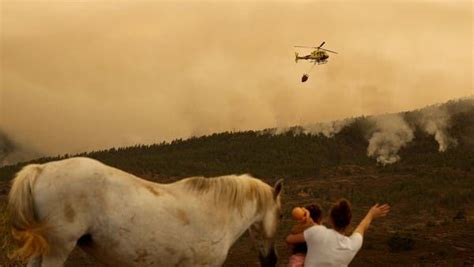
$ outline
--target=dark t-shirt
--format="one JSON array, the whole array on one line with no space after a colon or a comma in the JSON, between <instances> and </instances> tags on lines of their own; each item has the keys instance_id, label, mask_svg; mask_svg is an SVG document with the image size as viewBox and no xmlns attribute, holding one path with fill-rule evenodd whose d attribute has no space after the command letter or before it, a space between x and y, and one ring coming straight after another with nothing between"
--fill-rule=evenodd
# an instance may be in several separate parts
<instances>
[{"instance_id":1,"label":"dark t-shirt","mask_svg":"<svg viewBox=\"0 0 474 267\"><path fill-rule=\"evenodd\" d=\"M298 243L293 246L293 248L292 253L294 254L301 253L306 254L307 252L307 247L306 242L301 242L303 243Z\"/></svg>"}]
</instances>

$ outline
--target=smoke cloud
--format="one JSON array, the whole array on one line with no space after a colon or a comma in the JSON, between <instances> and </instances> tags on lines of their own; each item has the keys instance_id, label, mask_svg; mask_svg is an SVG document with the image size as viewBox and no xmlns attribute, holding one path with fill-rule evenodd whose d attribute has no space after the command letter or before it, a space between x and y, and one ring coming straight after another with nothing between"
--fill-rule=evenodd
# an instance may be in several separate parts
<instances>
[{"instance_id":1,"label":"smoke cloud","mask_svg":"<svg viewBox=\"0 0 474 267\"><path fill-rule=\"evenodd\" d=\"M29 150L17 144L7 136L0 129L0 167L6 165L13 164L17 162L29 160L33 159L42 155L34 151Z\"/></svg>"},{"instance_id":2,"label":"smoke cloud","mask_svg":"<svg viewBox=\"0 0 474 267\"><path fill-rule=\"evenodd\" d=\"M311 125L304 127L304 132L307 133L315 135L316 134L321 134L325 136L330 138L332 137L340 131L346 126L350 124L355 120L353 119L345 119L343 120L339 120L327 122L319 123Z\"/></svg>"},{"instance_id":3,"label":"smoke cloud","mask_svg":"<svg viewBox=\"0 0 474 267\"><path fill-rule=\"evenodd\" d=\"M289 132L293 132L295 134L301 134L301 133L313 135L317 135L321 134L329 138L333 137L346 126L352 123L355 120L351 118L351 119L338 120L318 123L301 126L293 127L280 128L272 129L271 132L273 134L281 134Z\"/></svg>"},{"instance_id":4,"label":"smoke cloud","mask_svg":"<svg viewBox=\"0 0 474 267\"><path fill-rule=\"evenodd\" d=\"M368 117L369 123L364 130L367 135L367 139L369 142L367 149L367 155L374 158L383 165L392 164L400 160L399 151L416 137L414 134L416 130L420 130L433 136L434 140L439 144L438 152L444 152L450 148L457 146L458 142L456 138L450 135L450 130L452 117L460 113L472 114L474 111L474 96L455 100L442 104L436 104L417 110L409 112L405 114L401 113L388 114ZM347 119L314 124L310 125L270 129L261 133L282 134L290 132L296 135L301 134L323 135L329 138L333 137L345 127L353 123L356 119ZM473 136L468 129L466 133L461 134L460 138L466 143L473 143Z\"/></svg>"},{"instance_id":5,"label":"smoke cloud","mask_svg":"<svg viewBox=\"0 0 474 267\"><path fill-rule=\"evenodd\" d=\"M439 151L442 152L447 151L448 147L457 145L457 140L448 134L449 121L450 117L448 113L445 108L437 106L433 106L423 109L421 112L420 120L419 124L422 129L429 134L433 135L435 139L439 145Z\"/></svg>"},{"instance_id":6,"label":"smoke cloud","mask_svg":"<svg viewBox=\"0 0 474 267\"><path fill-rule=\"evenodd\" d=\"M403 118L403 117L397 114L392 114L388 115L382 115L373 118L375 125L375 132L370 136L369 143L367 150L367 155L370 157L375 157L378 162L384 165L397 162L400 158L398 154L399 150L409 142L413 140L414 136L413 131Z\"/></svg>"},{"instance_id":7,"label":"smoke cloud","mask_svg":"<svg viewBox=\"0 0 474 267\"><path fill-rule=\"evenodd\" d=\"M472 13L470 1L433 2L415 1L364 1L337 3L326 1L264 1L258 2L232 1L105 1L27 1L2 1L0 11L0 127L17 146L46 155L82 152L141 143L148 144L216 132L288 127L292 125L313 125L317 122L410 110L472 94ZM307 83L300 83L300 77L311 65L306 62L294 63L294 45L318 45L326 40L326 47L340 53L330 55L328 64L315 66ZM331 136L340 130L341 124L327 123L304 130ZM436 120L435 125L425 126L442 140L443 124ZM302 55L311 51L298 50Z\"/></svg>"},{"instance_id":8,"label":"smoke cloud","mask_svg":"<svg viewBox=\"0 0 474 267\"><path fill-rule=\"evenodd\" d=\"M451 120L454 114L468 112L471 114L474 110L474 96L442 104L432 105L416 111L410 112L406 118L399 114L376 116L369 118L374 122L375 128L369 131L369 145L367 149L367 155L376 158L378 162L384 165L397 162L400 158L398 155L399 150L414 139L414 131L419 129L433 136L439 146L437 151L444 152L448 149L455 147L458 143L457 139L450 135ZM469 143L473 141L473 135L469 136L461 136L464 142Z\"/></svg>"}]
</instances>

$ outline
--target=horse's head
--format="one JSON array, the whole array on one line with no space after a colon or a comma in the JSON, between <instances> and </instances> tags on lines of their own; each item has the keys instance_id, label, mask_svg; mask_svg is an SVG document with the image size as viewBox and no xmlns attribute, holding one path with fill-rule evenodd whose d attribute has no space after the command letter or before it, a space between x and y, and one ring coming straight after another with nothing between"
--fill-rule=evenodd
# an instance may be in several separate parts
<instances>
[{"instance_id":1,"label":"horse's head","mask_svg":"<svg viewBox=\"0 0 474 267\"><path fill-rule=\"evenodd\" d=\"M280 194L282 190L282 179L277 181L272 190L272 198L262 210L261 215L257 221L249 228L249 232L258 250L260 261L262 266L276 266L277 258L274 247L274 238L277 232L278 225L281 219L282 215L280 198Z\"/></svg>"}]
</instances>

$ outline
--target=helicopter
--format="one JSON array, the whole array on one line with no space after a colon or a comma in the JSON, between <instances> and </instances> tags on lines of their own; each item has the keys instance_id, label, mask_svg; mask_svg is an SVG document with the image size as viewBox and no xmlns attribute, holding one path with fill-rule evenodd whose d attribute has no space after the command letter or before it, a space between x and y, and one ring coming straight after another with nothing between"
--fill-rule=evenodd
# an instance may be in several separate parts
<instances>
[{"instance_id":1,"label":"helicopter","mask_svg":"<svg viewBox=\"0 0 474 267\"><path fill-rule=\"evenodd\" d=\"M329 52L337 54L337 52L333 51L323 48L321 47L325 44L324 40L318 47L302 46L293 46L295 47L316 49L309 54L304 56L299 56L299 52L295 52L295 62L299 62L297 61L301 59L304 60L309 60L315 64L323 64L327 63L327 58L328 60L329 56L327 52Z\"/></svg>"},{"instance_id":2,"label":"helicopter","mask_svg":"<svg viewBox=\"0 0 474 267\"><path fill-rule=\"evenodd\" d=\"M299 56L299 52L295 52L295 60L296 64L300 59L307 60L311 60L309 61L315 64L313 66L317 64L323 64L327 63L327 58L328 60L329 56L327 52L329 52L337 54L337 52L333 51L323 48L321 47L325 44L324 40L318 47L300 46L294 46L296 47L303 48L307 48L316 49L309 54L304 56ZM309 78L309 74L304 73L301 79L302 82L306 82Z\"/></svg>"}]
</instances>

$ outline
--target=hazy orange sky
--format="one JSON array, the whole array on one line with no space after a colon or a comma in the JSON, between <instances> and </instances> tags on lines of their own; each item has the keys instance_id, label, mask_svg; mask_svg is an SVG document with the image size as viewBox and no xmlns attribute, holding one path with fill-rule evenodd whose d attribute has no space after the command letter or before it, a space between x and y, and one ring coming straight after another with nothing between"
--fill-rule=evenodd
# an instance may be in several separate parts
<instances>
[{"instance_id":1,"label":"hazy orange sky","mask_svg":"<svg viewBox=\"0 0 474 267\"><path fill-rule=\"evenodd\" d=\"M1 59L0 129L19 143L46 154L69 153L142 143L152 143L221 131L270 128L312 123L354 116L409 110L455 98L473 95L473 1L262 1L255 3L243 1L82 1L13 1L1 0ZM330 55L328 64L314 67L307 83L300 83L301 74L310 68L310 63L294 63L294 45L318 45L325 40L327 48L338 51L338 55Z\"/></svg>"}]
</instances>

